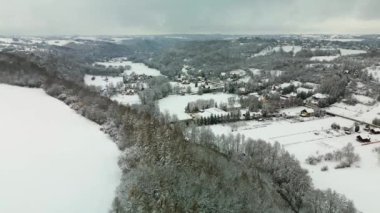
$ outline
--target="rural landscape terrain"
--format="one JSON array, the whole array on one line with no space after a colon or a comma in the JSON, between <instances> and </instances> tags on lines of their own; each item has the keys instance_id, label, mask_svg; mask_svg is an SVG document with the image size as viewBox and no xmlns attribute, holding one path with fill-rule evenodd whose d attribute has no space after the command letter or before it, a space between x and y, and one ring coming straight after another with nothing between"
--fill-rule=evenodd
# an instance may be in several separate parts
<instances>
[{"instance_id":1,"label":"rural landscape terrain","mask_svg":"<svg viewBox=\"0 0 380 213\"><path fill-rule=\"evenodd\" d=\"M377 200L380 176L380 35L301 34L259 35L254 36L213 34L203 35L178 34L174 35L138 36L0 36L0 126L1 131L0 154L0 212L205 212L338 212L345 213L354 212L375 213L380 211L380 204ZM55 202L46 202L53 196Z\"/></svg>"}]
</instances>

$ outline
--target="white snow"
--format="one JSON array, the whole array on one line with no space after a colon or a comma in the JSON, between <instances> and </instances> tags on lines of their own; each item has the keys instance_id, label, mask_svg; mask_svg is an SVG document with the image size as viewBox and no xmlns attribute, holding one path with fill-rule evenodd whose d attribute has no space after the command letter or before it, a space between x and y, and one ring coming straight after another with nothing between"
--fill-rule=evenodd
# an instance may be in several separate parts
<instances>
[{"instance_id":1,"label":"white snow","mask_svg":"<svg viewBox=\"0 0 380 213\"><path fill-rule=\"evenodd\" d=\"M364 50L345 49L340 49L341 55L344 56L351 55L364 54L368 52Z\"/></svg>"},{"instance_id":2,"label":"white snow","mask_svg":"<svg viewBox=\"0 0 380 213\"><path fill-rule=\"evenodd\" d=\"M342 103L336 103L326 109L327 111L332 112L336 114L361 120L366 122L371 123L374 118L380 118L380 103L376 103L375 105L371 106L366 105L362 104L357 104L353 106Z\"/></svg>"},{"instance_id":3,"label":"white snow","mask_svg":"<svg viewBox=\"0 0 380 213\"><path fill-rule=\"evenodd\" d=\"M103 76L87 75L87 73L84 77L84 81L87 86L92 86L99 87L103 89L104 89L108 86L106 85L111 85L115 86L120 83L123 83L123 77L118 77L120 76L115 77L111 76ZM94 79L94 80L91 79L95 78Z\"/></svg>"},{"instance_id":4,"label":"white snow","mask_svg":"<svg viewBox=\"0 0 380 213\"><path fill-rule=\"evenodd\" d=\"M160 109L161 113L166 111L170 113L177 116L179 120L182 120L191 119L191 116L189 114L185 113L185 108L189 102L191 102L195 101L199 99L207 100L212 99L219 105L221 103L227 103L229 97L237 97L236 95L221 93L214 93L216 94L206 93L208 94L198 95L171 95L165 98L158 101L158 105Z\"/></svg>"},{"instance_id":5,"label":"white snow","mask_svg":"<svg viewBox=\"0 0 380 213\"><path fill-rule=\"evenodd\" d=\"M46 40L45 42L50 45L60 46L64 46L69 44L72 43L81 43L74 40Z\"/></svg>"},{"instance_id":6,"label":"white snow","mask_svg":"<svg viewBox=\"0 0 380 213\"><path fill-rule=\"evenodd\" d=\"M111 100L118 102L119 104L126 105L137 105L141 104L141 101L138 95L137 94L133 95L118 94L111 97Z\"/></svg>"},{"instance_id":7,"label":"white snow","mask_svg":"<svg viewBox=\"0 0 380 213\"><path fill-rule=\"evenodd\" d=\"M273 47L268 47L264 49L258 53L254 54L254 57L263 56L269 55L276 52L280 52L281 50L281 49L285 52L290 53L288 52L293 52L294 55L298 52L302 50L302 47L300 46L285 45L283 46L278 46L271 48Z\"/></svg>"},{"instance_id":8,"label":"white snow","mask_svg":"<svg viewBox=\"0 0 380 213\"><path fill-rule=\"evenodd\" d=\"M312 61L322 61L320 62L325 61L332 61L338 58L340 56L338 55L334 56L314 56L309 59Z\"/></svg>"},{"instance_id":9,"label":"white snow","mask_svg":"<svg viewBox=\"0 0 380 213\"><path fill-rule=\"evenodd\" d=\"M13 213L25 212L36 213L81 213L85 212L98 213L108 212L111 206L115 190L118 184L121 173L117 165L119 151L111 139L101 132L98 125L83 118L63 103L47 95L40 89L24 88L6 85L0 85L0 127L1 131L0 150L0 212Z\"/></svg>"},{"instance_id":10,"label":"white snow","mask_svg":"<svg viewBox=\"0 0 380 213\"><path fill-rule=\"evenodd\" d=\"M125 58L116 58L106 62L97 62L94 64L102 65L108 67L114 67L114 68L130 66L132 68L128 70L125 70L124 74L129 75L133 73L140 75L144 74L150 76L161 76L161 74L159 70L151 68L142 63L135 63L131 61L129 61Z\"/></svg>"},{"instance_id":11,"label":"white snow","mask_svg":"<svg viewBox=\"0 0 380 213\"><path fill-rule=\"evenodd\" d=\"M328 39L324 39L322 40L332 41L347 42L360 42L364 40L362 39L346 38L330 38Z\"/></svg>"},{"instance_id":12,"label":"white snow","mask_svg":"<svg viewBox=\"0 0 380 213\"><path fill-rule=\"evenodd\" d=\"M14 42L13 38L1 38L0 36L0 43L10 44Z\"/></svg>"},{"instance_id":13,"label":"white snow","mask_svg":"<svg viewBox=\"0 0 380 213\"><path fill-rule=\"evenodd\" d=\"M356 99L359 102L363 104L370 104L375 102L375 100L374 99L367 96L354 94L351 96Z\"/></svg>"}]
</instances>

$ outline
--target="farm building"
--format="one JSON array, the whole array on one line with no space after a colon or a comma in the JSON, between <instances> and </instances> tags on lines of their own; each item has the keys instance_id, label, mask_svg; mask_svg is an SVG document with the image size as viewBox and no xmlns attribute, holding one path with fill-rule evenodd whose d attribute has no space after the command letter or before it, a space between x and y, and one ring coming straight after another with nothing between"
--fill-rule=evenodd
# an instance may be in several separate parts
<instances>
[{"instance_id":1,"label":"farm building","mask_svg":"<svg viewBox=\"0 0 380 213\"><path fill-rule=\"evenodd\" d=\"M301 117L308 117L313 116L315 111L313 110L315 109L303 109L300 114Z\"/></svg>"}]
</instances>

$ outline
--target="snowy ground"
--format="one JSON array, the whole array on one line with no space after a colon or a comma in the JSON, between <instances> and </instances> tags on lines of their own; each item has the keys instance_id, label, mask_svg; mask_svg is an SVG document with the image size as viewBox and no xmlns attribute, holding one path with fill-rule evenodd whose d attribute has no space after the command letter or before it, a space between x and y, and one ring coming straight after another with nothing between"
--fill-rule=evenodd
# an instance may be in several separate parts
<instances>
[{"instance_id":1,"label":"snowy ground","mask_svg":"<svg viewBox=\"0 0 380 213\"><path fill-rule=\"evenodd\" d=\"M107 86L108 85L113 84L111 85L115 86L120 83L123 83L123 77L104 76L87 75L87 73L84 77L84 81L87 86L91 86L100 87L101 89L105 89Z\"/></svg>"},{"instance_id":2,"label":"snowy ground","mask_svg":"<svg viewBox=\"0 0 380 213\"><path fill-rule=\"evenodd\" d=\"M124 74L129 75L133 73L140 75L144 74L150 76L161 76L161 74L159 70L151 68L142 63L135 63L131 61L129 61L125 58L116 58L106 62L97 62L94 64L103 65L107 67L116 67L114 68L130 66L132 68L128 70L125 70Z\"/></svg>"},{"instance_id":3,"label":"snowy ground","mask_svg":"<svg viewBox=\"0 0 380 213\"><path fill-rule=\"evenodd\" d=\"M332 61L338 58L340 56L336 55L338 56L315 56L310 58L311 61L322 61L320 62L325 61Z\"/></svg>"},{"instance_id":4,"label":"snowy ground","mask_svg":"<svg viewBox=\"0 0 380 213\"><path fill-rule=\"evenodd\" d=\"M111 97L111 100L118 102L119 104L126 105L137 105L141 104L141 102L140 98L137 94L133 95L130 95L118 94Z\"/></svg>"},{"instance_id":5,"label":"snowy ground","mask_svg":"<svg viewBox=\"0 0 380 213\"><path fill-rule=\"evenodd\" d=\"M326 109L328 112L332 112L336 114L356 119L370 123L372 123L372 121L375 117L380 118L380 103L377 103L373 105L368 106L368 105L361 104L357 104L353 106L342 103L336 103Z\"/></svg>"},{"instance_id":6,"label":"snowy ground","mask_svg":"<svg viewBox=\"0 0 380 213\"><path fill-rule=\"evenodd\" d=\"M189 102L191 102L195 101L199 99L207 100L212 99L219 104L223 102L223 103L227 103L229 97L237 97L236 95L221 93L212 94L208 93L209 94L197 95L183 95L185 96L177 95L171 95L165 98L158 101L158 106L159 104L160 111L164 113L166 111L173 115L177 115L177 116L179 120L184 120L192 118L189 114L185 113L185 108Z\"/></svg>"},{"instance_id":7,"label":"snowy ground","mask_svg":"<svg viewBox=\"0 0 380 213\"><path fill-rule=\"evenodd\" d=\"M116 162L119 152L113 142L99 130L99 126L83 118L61 102L48 96L41 90L4 85L0 85L0 96L1 100L0 109L0 127L1 131L0 150L0 212L13 213L25 212L36 213L81 213L85 212L98 213L108 212L121 174Z\"/></svg>"},{"instance_id":8,"label":"snowy ground","mask_svg":"<svg viewBox=\"0 0 380 213\"><path fill-rule=\"evenodd\" d=\"M351 55L364 54L368 52L364 50L360 50L346 49L340 49L341 55L344 56Z\"/></svg>"},{"instance_id":9,"label":"snowy ground","mask_svg":"<svg viewBox=\"0 0 380 213\"><path fill-rule=\"evenodd\" d=\"M288 151L296 157L304 168L308 169L313 180L314 185L318 188L325 189L330 188L345 195L354 201L357 208L365 213L377 213L380 208L380 204L377 200L377 193L380 189L378 182L380 178L380 167L378 155L371 150L376 147L380 147L380 144L374 144L363 146L355 140L357 133L346 135L343 130L337 131L331 130L331 125L334 121L342 127L352 127L353 121L337 117L327 117L322 119L312 118L301 123L298 119L270 121L259 122L259 121L240 122L232 124L222 124L210 126L216 134L226 134L230 133L235 134L239 133L244 135L253 139L262 139L270 143L279 142ZM330 152L340 149L349 143L353 143L355 150L361 157L361 161L355 167L338 170L334 169L335 163L323 163L313 166L306 164L305 160L308 156ZM380 135L370 135L373 141L380 141ZM328 172L321 172L321 167L326 165L330 168ZM301 108L286 111L289 113L293 113L301 109Z\"/></svg>"},{"instance_id":10,"label":"snowy ground","mask_svg":"<svg viewBox=\"0 0 380 213\"><path fill-rule=\"evenodd\" d=\"M71 43L80 43L80 42L73 40L63 40L59 39L61 40L46 40L45 42L50 45L61 46L65 46Z\"/></svg>"}]
</instances>

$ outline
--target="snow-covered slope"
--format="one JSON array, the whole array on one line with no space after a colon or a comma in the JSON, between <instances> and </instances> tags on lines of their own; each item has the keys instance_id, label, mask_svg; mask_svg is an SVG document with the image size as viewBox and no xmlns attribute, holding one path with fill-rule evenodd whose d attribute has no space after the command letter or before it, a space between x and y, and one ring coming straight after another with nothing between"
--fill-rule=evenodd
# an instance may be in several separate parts
<instances>
[{"instance_id":1,"label":"snow-covered slope","mask_svg":"<svg viewBox=\"0 0 380 213\"><path fill-rule=\"evenodd\" d=\"M110 209L115 190L119 182L120 171L117 165L117 159L119 152L111 140L99 130L99 126L89 121L77 114L63 103L45 94L42 90L18 87L0 84L0 212L9 213L27 212L32 213L80 213L86 212L97 213L105 213Z\"/></svg>"}]
</instances>

